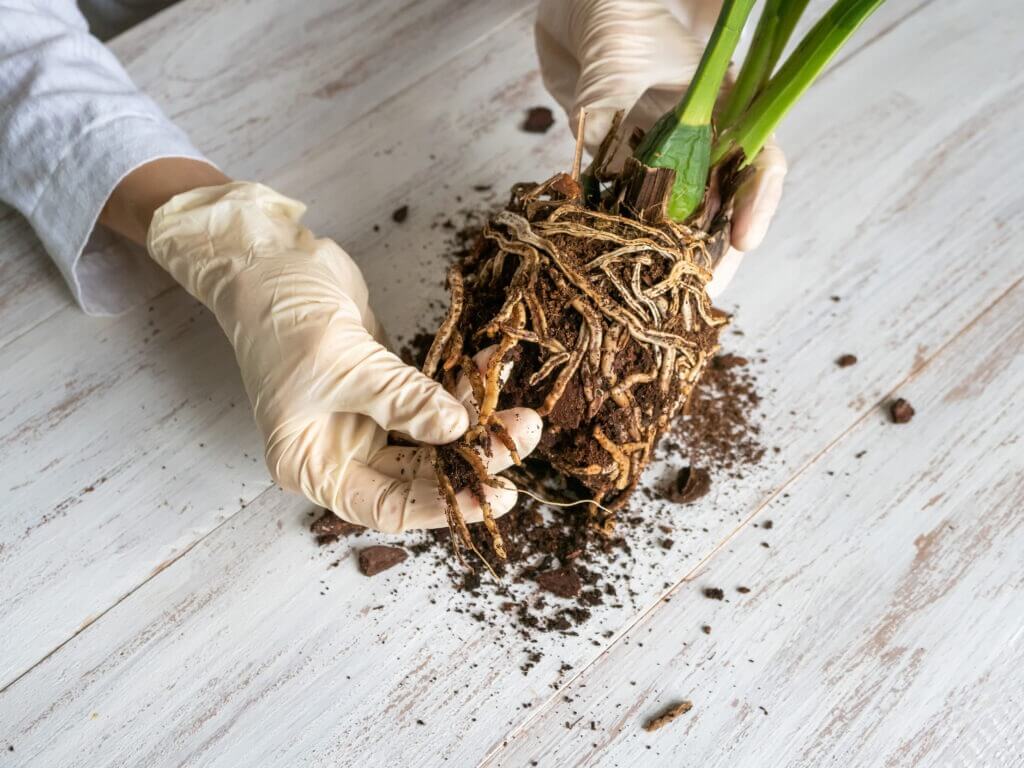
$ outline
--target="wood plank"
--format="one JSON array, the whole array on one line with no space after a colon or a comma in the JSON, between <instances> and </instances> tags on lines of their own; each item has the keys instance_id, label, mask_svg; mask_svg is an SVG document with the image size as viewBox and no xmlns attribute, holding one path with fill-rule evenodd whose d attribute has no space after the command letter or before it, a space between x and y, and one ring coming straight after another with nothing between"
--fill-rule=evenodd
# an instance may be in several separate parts
<instances>
[{"instance_id":1,"label":"wood plank","mask_svg":"<svg viewBox=\"0 0 1024 768\"><path fill-rule=\"evenodd\" d=\"M4 609L0 615L0 689L271 485L262 461L262 449L228 344L208 313L178 290L118 319L87 319L73 306L23 221L11 213L0 224L11 236L0 250L1 304L5 333L0 342L0 400L0 481L4 513L0 518L0 582L5 585ZM317 135L329 134L373 107L393 89L402 89L468 45L484 43L486 32L510 18L521 18L526 5L430 0L409 11L391 31L373 25L359 44L349 40L345 52L323 49L331 33L348 39L354 24L377 24L379 9L368 3L352 3L364 17L350 18L334 3L309 3L281 23L290 36L280 39L254 20L268 18L270 5L263 3L262 17L240 11L231 40L256 50L261 39L285 60L302 44L294 24L316 26L321 61L312 47L285 69L288 79L259 84L268 103L275 88L292 89L349 73L352 86L326 100L314 97L258 121L244 146L282 165ZM186 4L143 24L139 41L121 52L142 86L158 84L165 67L186 60L194 73L221 61L210 36L229 23L222 4ZM342 242L377 259L391 246L372 230L371 200L351 190L345 201L364 212ZM249 103L230 101L238 85L230 77L214 103L192 116L198 123L227 130ZM170 90L156 95L165 104L190 98L188 92ZM377 50L384 40L403 44L400 56ZM452 183L467 189L475 180L456 174ZM290 152L263 144L290 140ZM379 83L380 72L391 80L387 88ZM434 255L443 252L436 232ZM135 40L131 32L114 46ZM302 198L301 183L290 191ZM212 13L209 29L201 24ZM391 137L403 127L395 122ZM245 172L245 157L236 160Z\"/></svg>"},{"instance_id":2,"label":"wood plank","mask_svg":"<svg viewBox=\"0 0 1024 768\"><path fill-rule=\"evenodd\" d=\"M299 162L306 149L347 126L384 101L421 80L495 28L531 12L535 0L404 0L384 3L373 0L308 0L282 8L279 0L235 0L231 3L185 0L108 43L141 90L151 96L211 159L236 178L251 178L273 184L283 170ZM0 346L60 309L73 309L73 300L25 221L4 206L0 210Z\"/></svg>"},{"instance_id":3,"label":"wood plank","mask_svg":"<svg viewBox=\"0 0 1024 768\"><path fill-rule=\"evenodd\" d=\"M910 425L893 425L880 408L870 413L825 456L769 504L744 531L556 697L487 765L588 765L813 766L830 764L888 766L1014 765L1024 751L1024 724L1018 714L1024 699L1022 588L1024 584L1024 455L1020 445L1020 414L1024 406L1024 281L1020 283L898 391L919 411ZM682 697L694 701L691 713L654 734L640 726L667 704ZM726 589L725 602L708 601L701 591L711 585Z\"/></svg>"},{"instance_id":4,"label":"wood plank","mask_svg":"<svg viewBox=\"0 0 1024 768\"><path fill-rule=\"evenodd\" d=\"M739 340L740 353L763 347L777 391L766 402L765 431L782 452L741 486L721 487L705 504L685 512L690 533L670 555L637 539L636 604L599 611L580 638L549 636L546 658L525 678L517 670L522 649L504 626L483 627L464 614L446 613L452 594L424 560L412 562L378 582L360 578L347 557L334 569L331 556L310 556L302 501L266 493L0 695L0 723L22 753L45 763L106 765L180 754L184 763L337 764L369 757L407 765L471 764L500 745L528 710L548 700L562 661L578 668L590 662L601 631L620 631L661 595L663 581L680 578L775 489L872 408L872 403L946 342L1023 271L1001 245L1020 237L1019 191L987 184L1016 153L1010 138L1020 102L996 98L1020 84L1021 52L1004 41L1008 27L984 24L960 4L926 18L911 17L875 41L869 57L853 57L807 100L809 114L829 114L850 138L840 146L821 145L836 130L812 119L784 137L796 163L784 210L763 253L749 260L732 295L752 336ZM457 204L453 197L477 181L495 181L497 188L561 164L560 144L537 141L530 149L514 124L521 107L543 99L533 68L528 20L519 20L499 39L470 50L421 85L393 99L322 146L313 147L285 188L304 185L314 228L354 244L392 329L412 330L424 312L430 287L439 282L439 262L410 265L407 254L434 247L428 224ZM872 340L855 377L837 373L832 361L851 339ZM408 224L375 236L371 224L402 202L414 205ZM982 266L962 264L962 254L981 249L980 240L997 250ZM942 47L944 57L925 66L914 45L923 40ZM882 136L904 150L887 154L883 164L857 160L878 151ZM972 128L996 106L1004 115L984 133ZM967 102L950 111L946 89L961 89ZM900 220L876 223L877 215L903 203ZM946 232L948 210L964 210L956 229ZM93 711L107 741L90 739ZM970 89L984 69L989 89ZM388 287L384 278L398 273L405 285ZM451 172L450 190L434 182ZM818 339L844 339L832 350ZM343 180L329 168L351 169ZM965 206L961 190L977 192ZM828 174L810 177L816 163ZM321 578L330 590L319 600Z\"/></svg>"}]
</instances>

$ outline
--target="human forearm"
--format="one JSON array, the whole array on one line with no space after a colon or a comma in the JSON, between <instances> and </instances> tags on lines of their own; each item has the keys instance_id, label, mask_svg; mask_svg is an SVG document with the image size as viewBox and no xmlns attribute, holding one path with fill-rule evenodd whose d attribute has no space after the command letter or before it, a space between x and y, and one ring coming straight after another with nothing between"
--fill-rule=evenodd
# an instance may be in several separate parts
<instances>
[{"instance_id":1,"label":"human forearm","mask_svg":"<svg viewBox=\"0 0 1024 768\"><path fill-rule=\"evenodd\" d=\"M203 158L182 130L173 125L151 99L137 89L111 52L91 34L74 0L0 0L0 200L24 215L63 274L78 301L87 312L101 314L117 313L152 295L164 278L123 242L96 229L97 220L116 189L133 170L158 158Z\"/></svg>"},{"instance_id":2,"label":"human forearm","mask_svg":"<svg viewBox=\"0 0 1024 768\"><path fill-rule=\"evenodd\" d=\"M107 228L140 245L145 245L148 231L154 212L175 195L198 188L228 183L230 179L209 163L196 159L172 157L158 159L145 164L128 173L115 188L101 211L99 222Z\"/></svg>"}]
</instances>

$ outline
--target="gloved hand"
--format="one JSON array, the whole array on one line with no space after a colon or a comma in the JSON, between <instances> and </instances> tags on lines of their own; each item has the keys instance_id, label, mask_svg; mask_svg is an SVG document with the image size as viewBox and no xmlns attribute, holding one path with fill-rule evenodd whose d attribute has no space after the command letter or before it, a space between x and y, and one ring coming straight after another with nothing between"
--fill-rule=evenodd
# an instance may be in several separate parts
<instances>
[{"instance_id":1,"label":"gloved hand","mask_svg":"<svg viewBox=\"0 0 1024 768\"><path fill-rule=\"evenodd\" d=\"M148 232L149 253L188 291L211 310L232 343L248 395L265 442L267 464L275 481L352 522L387 532L446 526L444 503L436 485L431 448L387 447L387 432L394 430L422 443L443 444L460 437L475 415L434 381L404 363L382 345L382 330L369 306L367 289L356 263L332 240L318 239L298 222L306 207L259 184L238 182L180 193L156 211ZM541 433L541 419L530 409L513 409L498 414L522 457L535 448ZM483 488L496 515L510 511L518 495L510 483L503 488ZM509 451L496 439L484 460L492 474L512 464ZM479 504L468 489L457 495L461 512L470 523L482 519Z\"/></svg>"},{"instance_id":2,"label":"gloved hand","mask_svg":"<svg viewBox=\"0 0 1024 768\"><path fill-rule=\"evenodd\" d=\"M592 154L606 134L617 109L627 111L623 127L627 137L635 125L645 130L678 102L696 71L705 43L697 34L709 32L722 2L714 0L677 0L671 4L654 0L541 0L535 32L542 78L548 90L567 113L569 128L575 136L580 110L586 108L585 145ZM718 266L708 291L713 297L723 290L740 264L741 252L755 249L763 239L780 198L787 166L784 155L774 143L768 143L753 163L754 171L737 192L734 205L730 251Z\"/></svg>"}]
</instances>

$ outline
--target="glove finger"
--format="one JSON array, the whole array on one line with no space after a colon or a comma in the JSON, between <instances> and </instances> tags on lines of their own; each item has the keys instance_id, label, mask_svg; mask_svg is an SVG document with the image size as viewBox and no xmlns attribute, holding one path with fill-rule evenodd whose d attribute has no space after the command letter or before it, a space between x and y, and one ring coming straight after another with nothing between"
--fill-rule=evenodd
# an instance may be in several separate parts
<instances>
[{"instance_id":1,"label":"glove finger","mask_svg":"<svg viewBox=\"0 0 1024 768\"><path fill-rule=\"evenodd\" d=\"M738 189L735 197L731 236L731 245L739 251L752 251L762 242L781 197L784 178L787 172L787 162L781 149L772 142L768 142L752 163L753 173Z\"/></svg>"},{"instance_id":2,"label":"glove finger","mask_svg":"<svg viewBox=\"0 0 1024 768\"><path fill-rule=\"evenodd\" d=\"M709 297L713 300L719 297L726 289L734 277L742 261L744 254L734 248L730 248L714 269L712 280L707 285L706 289Z\"/></svg>"},{"instance_id":3,"label":"glove finger","mask_svg":"<svg viewBox=\"0 0 1024 768\"><path fill-rule=\"evenodd\" d=\"M330 507L343 519L386 533L396 533L411 529L447 527L445 502L434 480L423 478L416 478L410 481L398 480L359 462L351 462L342 475ZM484 494L496 517L505 514L516 504L517 492L508 482L500 488L484 487ZM482 508L470 489L465 489L456 495L460 512L468 523L482 521Z\"/></svg>"},{"instance_id":4,"label":"glove finger","mask_svg":"<svg viewBox=\"0 0 1024 768\"><path fill-rule=\"evenodd\" d=\"M468 429L470 421L467 409L437 382L427 377L415 368L404 363L364 331L365 338L348 340L357 348L350 348L347 353L350 358L358 360L334 385L334 406L341 412L359 413L370 417L384 430L402 432L418 442L442 444L454 441Z\"/></svg>"},{"instance_id":5,"label":"glove finger","mask_svg":"<svg viewBox=\"0 0 1024 768\"><path fill-rule=\"evenodd\" d=\"M577 35L580 72L569 127L575 134L580 110L585 108L588 114L585 135L586 148L593 154L607 133L614 113L620 108L629 114L649 89L681 91L689 83L700 59L703 46L660 4L609 3L589 13L581 34ZM651 123L639 126L647 130Z\"/></svg>"},{"instance_id":6,"label":"glove finger","mask_svg":"<svg viewBox=\"0 0 1024 768\"><path fill-rule=\"evenodd\" d=\"M543 83L548 91L567 114L571 111L580 72L579 65L575 57L551 32L543 23L543 16L539 15L535 31L535 40ZM564 0L555 0L559 4L564 4Z\"/></svg>"},{"instance_id":7,"label":"glove finger","mask_svg":"<svg viewBox=\"0 0 1024 768\"><path fill-rule=\"evenodd\" d=\"M380 472L396 479L433 478L435 472L433 464L433 451L429 448L418 448L403 446L389 446L378 451L369 462L370 466ZM536 447L542 434L542 420L534 410L526 408L513 408L495 414L504 426L521 458L529 455ZM510 451L500 440L490 438L489 453L478 451L489 474L494 475L512 466L513 460Z\"/></svg>"}]
</instances>

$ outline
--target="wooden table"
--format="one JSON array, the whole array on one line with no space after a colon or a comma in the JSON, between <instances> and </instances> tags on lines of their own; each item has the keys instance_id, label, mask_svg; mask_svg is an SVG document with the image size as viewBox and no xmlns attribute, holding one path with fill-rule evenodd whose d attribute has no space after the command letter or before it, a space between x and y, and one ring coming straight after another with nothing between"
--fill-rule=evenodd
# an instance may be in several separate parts
<instances>
[{"instance_id":1,"label":"wooden table","mask_svg":"<svg viewBox=\"0 0 1024 768\"><path fill-rule=\"evenodd\" d=\"M317 550L307 530L311 505L272 486L228 345L206 311L176 289L116 320L82 316L24 222L6 210L0 225L0 766L879 766L1024 765L1024 415L1024 194L1020 126L1024 121L1024 13L1016 0L922 0L886 4L790 117L780 138L792 162L784 204L765 246L748 260L725 299L746 335L729 337L730 350L760 359L764 439L780 451L737 484L720 483L700 504L661 511L689 530L670 552L638 542L631 603L599 609L577 635L546 635L543 659L524 676L517 635L451 610L455 596L427 559L419 557L373 580L356 572L350 543ZM568 164L572 147L564 123L542 138L517 129L524 108L550 102L535 70L530 0L307 0L185 0L111 43L134 77L230 174L264 181L309 203L308 224L343 243L363 265L379 311L395 336L406 336L434 315L442 290L443 231L430 228L446 211L479 204L471 186L537 179ZM695 703L691 713L654 734L640 728L647 718L681 697ZM908 426L889 424L883 405L906 396L919 413ZM406 203L409 221L392 226L389 212ZM726 589L722 603L701 596L708 584ZM861 362L842 370L833 361L849 351Z\"/></svg>"}]
</instances>

